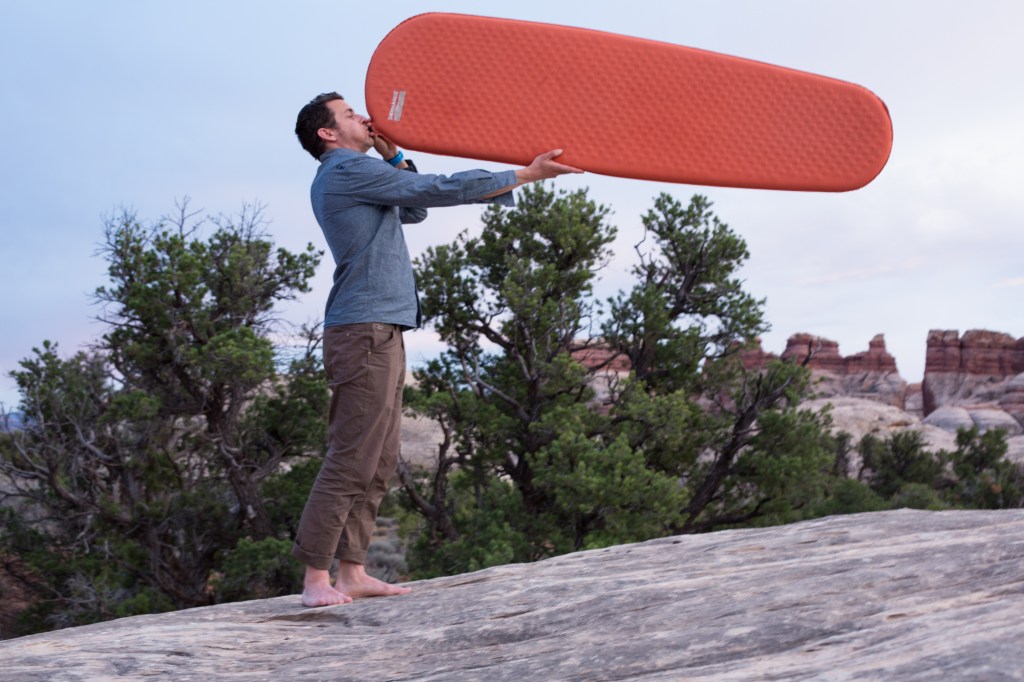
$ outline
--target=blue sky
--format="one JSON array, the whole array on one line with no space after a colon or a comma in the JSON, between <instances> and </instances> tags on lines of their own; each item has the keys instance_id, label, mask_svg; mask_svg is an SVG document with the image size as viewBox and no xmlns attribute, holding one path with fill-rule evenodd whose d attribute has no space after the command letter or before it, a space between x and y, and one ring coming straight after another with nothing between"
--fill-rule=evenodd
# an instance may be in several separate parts
<instances>
[{"instance_id":1,"label":"blue sky","mask_svg":"<svg viewBox=\"0 0 1024 682\"><path fill-rule=\"evenodd\" d=\"M361 110L364 73L376 44L401 20L425 11L461 12L573 25L703 48L831 76L866 86L887 101L894 123L894 154L878 179L862 190L840 195L703 188L587 175L559 180L560 188L589 187L592 199L612 207L620 234L615 262L602 275L599 292L606 296L627 285L633 245L641 236L640 216L662 190L685 200L696 191L709 195L720 217L747 240L752 256L742 274L752 295L767 298L766 350L780 352L790 334L805 331L837 340L844 355L862 351L875 333L883 333L905 379L921 379L927 330L984 328L1024 337L1024 57L1018 28L1024 24L1024 3L1004 1L869 0L853 2L683 0L467 2L191 1L0 1L0 245L0 288L5 293L0 338L0 403L15 407L18 395L8 373L44 339L55 340L68 355L102 333L89 294L104 282L104 263L95 255L105 218L126 205L149 221L168 214L185 195L208 214L234 213L246 202L263 202L275 243L293 249L323 242L308 205L308 186L316 165L296 144L292 130L298 107L320 91L337 90ZM450 240L463 229L479 230L479 207L439 210L406 234L413 252ZM645 128L641 102L611 101L607 114L641 145L657 145L658 131ZM311 293L283 308L285 320L298 323L319 319L332 270L324 263ZM412 153L422 171L447 172L490 164ZM438 351L429 330L407 335L411 363Z\"/></svg>"}]
</instances>

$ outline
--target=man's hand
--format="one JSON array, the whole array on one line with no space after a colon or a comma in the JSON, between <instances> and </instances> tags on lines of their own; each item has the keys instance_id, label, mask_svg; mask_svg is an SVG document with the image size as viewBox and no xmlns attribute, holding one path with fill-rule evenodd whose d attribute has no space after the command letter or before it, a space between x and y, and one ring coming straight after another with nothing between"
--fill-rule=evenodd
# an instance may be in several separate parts
<instances>
[{"instance_id":1,"label":"man's hand","mask_svg":"<svg viewBox=\"0 0 1024 682\"><path fill-rule=\"evenodd\" d=\"M520 185L551 178L570 173L584 173L581 169L559 163L553 160L562 154L563 150L556 149L537 156L529 166L515 171L518 184Z\"/></svg>"},{"instance_id":2,"label":"man's hand","mask_svg":"<svg viewBox=\"0 0 1024 682\"><path fill-rule=\"evenodd\" d=\"M373 147L381 156L386 161L393 159L400 151L397 145L382 135L376 132L370 123L369 128L371 137L373 141Z\"/></svg>"}]
</instances>

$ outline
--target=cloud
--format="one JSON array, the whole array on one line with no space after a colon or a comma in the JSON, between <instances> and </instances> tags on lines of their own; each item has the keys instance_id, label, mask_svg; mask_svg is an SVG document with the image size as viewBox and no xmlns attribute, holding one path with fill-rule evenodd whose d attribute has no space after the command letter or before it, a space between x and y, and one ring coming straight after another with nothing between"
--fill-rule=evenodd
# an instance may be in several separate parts
<instances>
[{"instance_id":1,"label":"cloud","mask_svg":"<svg viewBox=\"0 0 1024 682\"><path fill-rule=\"evenodd\" d=\"M898 275L914 271L922 267L925 261L919 257L905 262L893 265L881 265L874 267L854 268L843 271L836 271L813 277L805 278L799 282L799 286L815 286L850 281L860 281L869 280L879 276Z\"/></svg>"},{"instance_id":2,"label":"cloud","mask_svg":"<svg viewBox=\"0 0 1024 682\"><path fill-rule=\"evenodd\" d=\"M1016 278L1011 278L1005 279L993 285L992 288L997 289L1020 287L1024 287L1024 277L1018 277Z\"/></svg>"}]
</instances>

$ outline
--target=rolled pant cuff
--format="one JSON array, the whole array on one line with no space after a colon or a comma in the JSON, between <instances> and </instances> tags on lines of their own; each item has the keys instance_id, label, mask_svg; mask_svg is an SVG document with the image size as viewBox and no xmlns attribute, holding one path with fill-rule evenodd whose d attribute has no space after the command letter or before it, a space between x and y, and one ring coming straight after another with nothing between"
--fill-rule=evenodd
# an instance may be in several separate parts
<instances>
[{"instance_id":1,"label":"rolled pant cuff","mask_svg":"<svg viewBox=\"0 0 1024 682\"><path fill-rule=\"evenodd\" d=\"M359 564L365 564L368 551L345 547L346 548L339 548L336 553L335 557L341 561Z\"/></svg>"},{"instance_id":2,"label":"rolled pant cuff","mask_svg":"<svg viewBox=\"0 0 1024 682\"><path fill-rule=\"evenodd\" d=\"M323 555L313 554L303 549L296 543L294 543L291 553L294 558L307 565L315 569L322 570L329 570L333 564L335 557L331 555Z\"/></svg>"}]
</instances>

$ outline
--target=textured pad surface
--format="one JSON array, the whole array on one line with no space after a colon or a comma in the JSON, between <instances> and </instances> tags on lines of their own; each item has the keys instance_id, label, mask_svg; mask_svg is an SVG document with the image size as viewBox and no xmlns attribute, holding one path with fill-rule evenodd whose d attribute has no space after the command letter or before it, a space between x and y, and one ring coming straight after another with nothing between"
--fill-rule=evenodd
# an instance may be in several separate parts
<instances>
[{"instance_id":1,"label":"textured pad surface","mask_svg":"<svg viewBox=\"0 0 1024 682\"><path fill-rule=\"evenodd\" d=\"M425 152L526 165L539 153L562 147L562 162L605 175L693 184L793 190L842 191L859 188L872 180L886 164L892 144L892 127L886 107L878 97L860 86L826 77L721 54L642 39L570 27L455 14L433 13L412 17L395 28L379 45L370 62L366 82L366 105L375 127L402 147Z\"/></svg>"}]
</instances>

